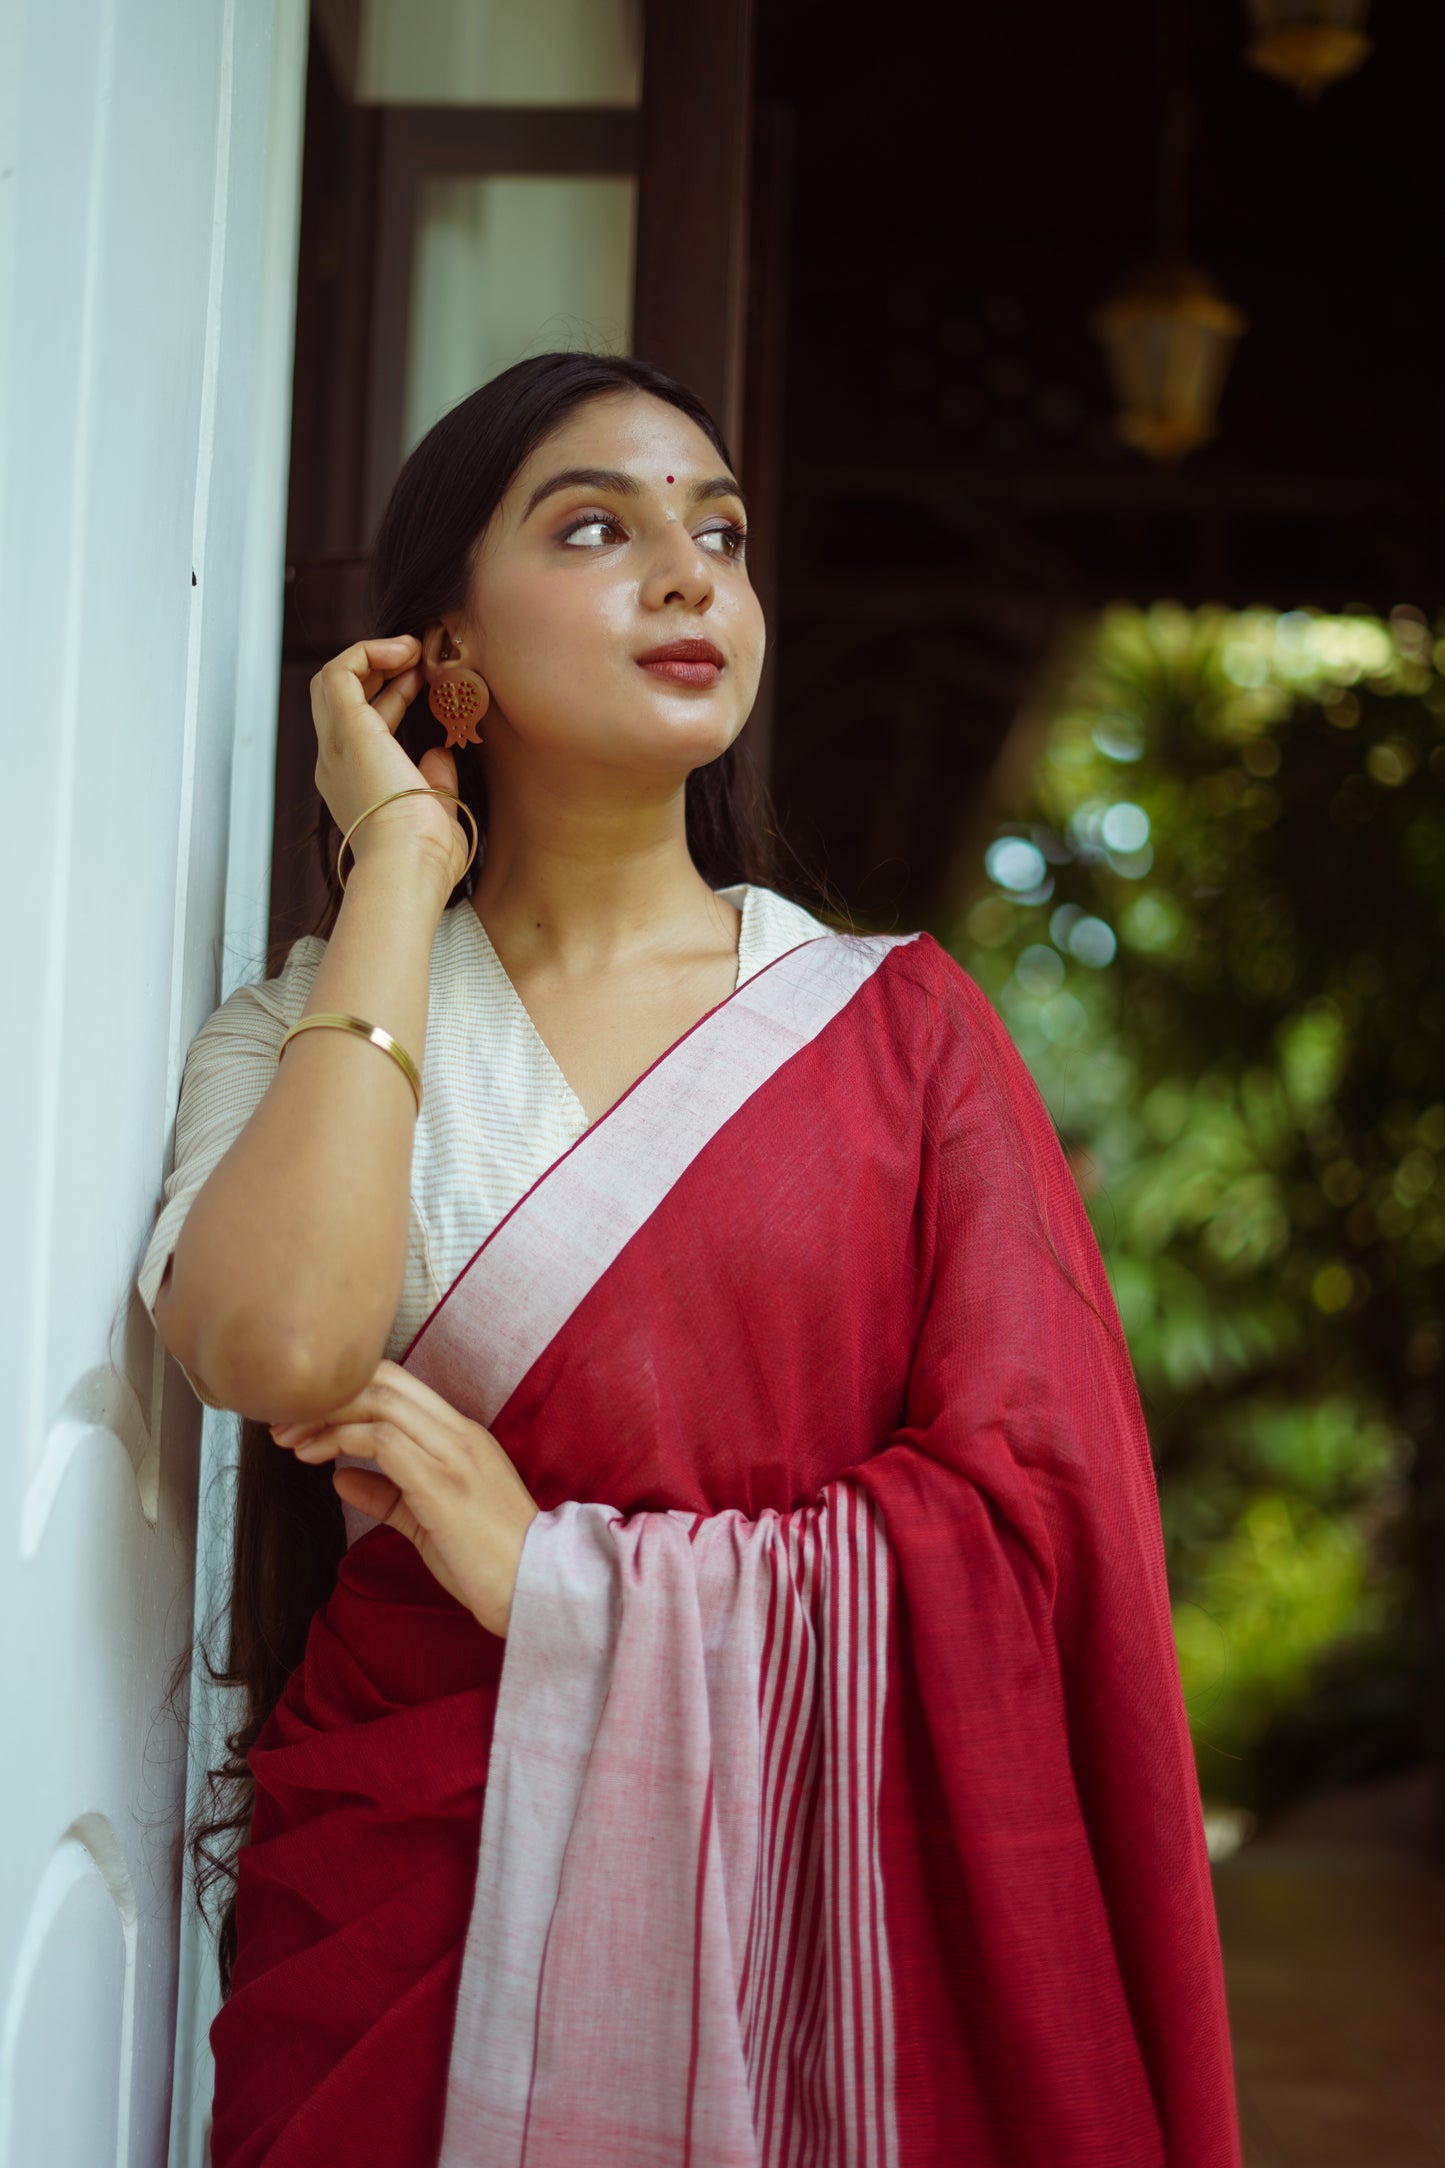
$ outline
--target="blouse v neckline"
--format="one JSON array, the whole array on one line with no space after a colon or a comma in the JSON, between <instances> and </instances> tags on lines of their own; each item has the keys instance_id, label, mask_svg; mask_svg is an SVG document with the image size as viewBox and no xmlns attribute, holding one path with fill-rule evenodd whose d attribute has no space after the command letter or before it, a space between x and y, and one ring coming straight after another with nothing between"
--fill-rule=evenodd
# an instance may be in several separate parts
<instances>
[{"instance_id":1,"label":"blouse v neckline","mask_svg":"<svg viewBox=\"0 0 1445 2168\"><path fill-rule=\"evenodd\" d=\"M483 962L501 997L558 1092L571 1117L570 1125L578 1136L594 1124L550 1049L500 958L470 898L455 907L467 916L475 930ZM736 977L731 992L735 993L743 981L755 914L755 889L751 884L739 883L715 892L740 908ZM657 1057L659 1063L666 1060L675 1047L696 1028L694 1024Z\"/></svg>"}]
</instances>

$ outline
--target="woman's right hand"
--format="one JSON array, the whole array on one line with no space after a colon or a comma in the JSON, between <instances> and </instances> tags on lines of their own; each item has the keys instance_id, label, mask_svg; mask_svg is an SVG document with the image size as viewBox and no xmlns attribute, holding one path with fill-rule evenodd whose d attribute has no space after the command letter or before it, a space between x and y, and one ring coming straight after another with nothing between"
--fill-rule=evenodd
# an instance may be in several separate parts
<instances>
[{"instance_id":1,"label":"woman's right hand","mask_svg":"<svg viewBox=\"0 0 1445 2168\"><path fill-rule=\"evenodd\" d=\"M326 663L311 681L310 691L318 744L315 782L342 835L368 806L394 792L406 790L458 790L454 753L442 746L428 748L415 765L394 737L405 712L425 684L420 641L411 635L359 641ZM449 893L461 877L471 840L451 800L417 795L382 806L358 827L349 849L356 864L372 853L399 847L419 851L424 862L434 864Z\"/></svg>"}]
</instances>

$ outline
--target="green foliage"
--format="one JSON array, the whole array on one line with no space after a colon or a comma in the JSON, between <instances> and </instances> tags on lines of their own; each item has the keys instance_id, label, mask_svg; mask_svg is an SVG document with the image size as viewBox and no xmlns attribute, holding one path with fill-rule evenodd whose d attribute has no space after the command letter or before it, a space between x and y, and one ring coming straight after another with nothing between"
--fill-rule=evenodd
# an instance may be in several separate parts
<instances>
[{"instance_id":1,"label":"green foliage","mask_svg":"<svg viewBox=\"0 0 1445 2168\"><path fill-rule=\"evenodd\" d=\"M1214 1796L1238 1790L1229 1756L1245 1756L1264 1734L1271 1719L1308 1690L1320 1652L1384 1623L1389 1611L1383 1591L1372 1585L1366 1543L1353 1518L1323 1514L1279 1492L1252 1496L1222 1540L1206 1547L1193 1577L1196 1594L1174 1606L1175 1635L1203 1779Z\"/></svg>"},{"instance_id":2,"label":"green foliage","mask_svg":"<svg viewBox=\"0 0 1445 2168\"><path fill-rule=\"evenodd\" d=\"M1106 612L1066 689L1025 801L1000 822L949 943L998 1005L1058 1124L1095 1222L1138 1375L1159 1467L1182 1671L1207 1790L1224 1801L1258 1803L1257 1759L1270 1733L1339 1661L1420 1662L1420 1561L1445 1521L1437 1389L1445 1326L1445 641L1413 610L1376 619L1177 608Z\"/></svg>"}]
</instances>

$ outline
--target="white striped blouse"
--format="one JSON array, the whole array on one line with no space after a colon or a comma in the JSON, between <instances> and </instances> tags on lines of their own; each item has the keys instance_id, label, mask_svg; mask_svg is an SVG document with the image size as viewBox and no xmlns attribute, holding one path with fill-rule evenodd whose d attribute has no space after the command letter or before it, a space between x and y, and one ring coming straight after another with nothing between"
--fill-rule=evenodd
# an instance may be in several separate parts
<instances>
[{"instance_id":1,"label":"white striped blouse","mask_svg":"<svg viewBox=\"0 0 1445 2168\"><path fill-rule=\"evenodd\" d=\"M539 1176L587 1128L587 1116L533 1023L469 902L444 910L433 941L422 1102L413 1140L404 1289L384 1354L395 1361L492 1228ZM237 988L200 1027L188 1050L176 1117L173 1167L164 1184L162 1205L136 1278L140 1295L150 1313L190 1203L259 1104L276 1070L277 1046L305 1007L327 943L317 935L296 939L277 977ZM741 909L738 985L789 949L830 930L806 910L766 888L737 884L717 892ZM199 1399L217 1406L190 1378Z\"/></svg>"}]
</instances>

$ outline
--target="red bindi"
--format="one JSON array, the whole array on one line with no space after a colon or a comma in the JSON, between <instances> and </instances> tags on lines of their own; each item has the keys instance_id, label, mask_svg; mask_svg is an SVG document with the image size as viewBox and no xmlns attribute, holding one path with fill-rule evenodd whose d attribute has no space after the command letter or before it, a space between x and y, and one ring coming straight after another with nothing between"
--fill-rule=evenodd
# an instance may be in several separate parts
<instances>
[{"instance_id":1,"label":"red bindi","mask_svg":"<svg viewBox=\"0 0 1445 2168\"><path fill-rule=\"evenodd\" d=\"M665 478L669 484L673 483L674 479L673 475L669 475Z\"/></svg>"}]
</instances>

